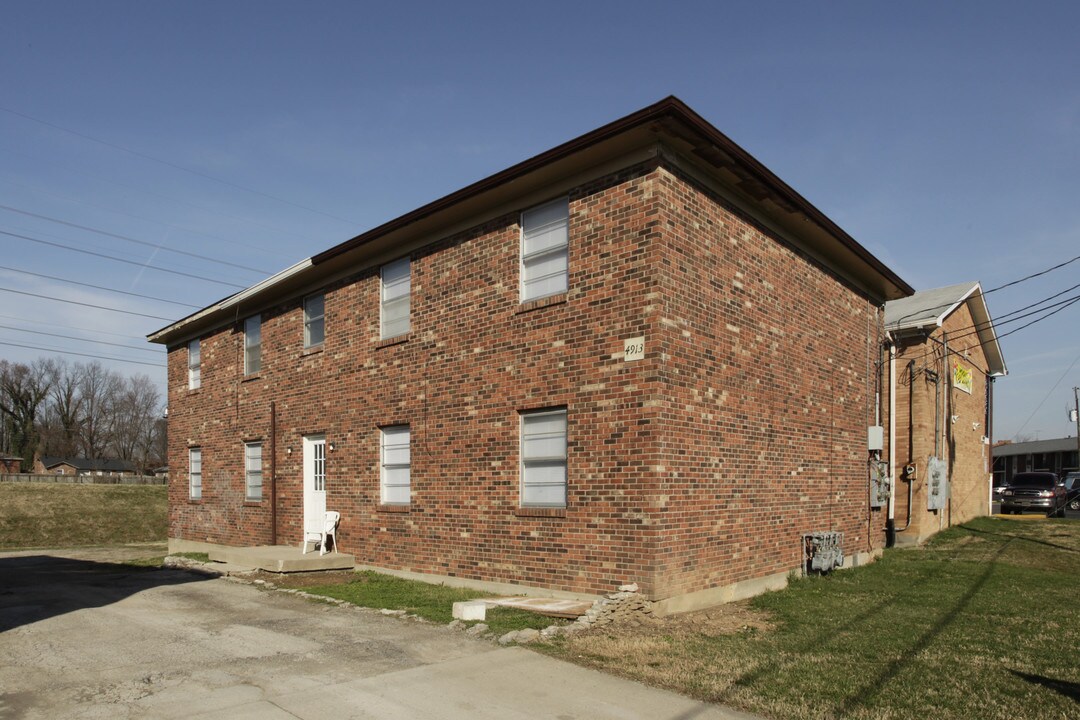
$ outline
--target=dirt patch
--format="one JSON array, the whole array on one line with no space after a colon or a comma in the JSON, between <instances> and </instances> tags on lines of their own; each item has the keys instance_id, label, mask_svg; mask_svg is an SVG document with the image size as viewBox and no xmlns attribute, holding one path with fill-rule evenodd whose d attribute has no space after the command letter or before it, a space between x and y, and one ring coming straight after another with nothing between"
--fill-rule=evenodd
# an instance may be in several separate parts
<instances>
[{"instance_id":1,"label":"dirt patch","mask_svg":"<svg viewBox=\"0 0 1080 720\"><path fill-rule=\"evenodd\" d=\"M331 585L342 585L362 579L355 571L345 571L330 571L291 573L275 573L263 571L254 572L247 576L250 580L262 580L281 588L300 589L311 587Z\"/></svg>"},{"instance_id":2,"label":"dirt patch","mask_svg":"<svg viewBox=\"0 0 1080 720\"><path fill-rule=\"evenodd\" d=\"M670 634L691 633L709 636L727 635L750 631L768 631L774 627L768 614L750 607L749 602L735 602L696 612L677 615L657 619L648 626Z\"/></svg>"}]
</instances>

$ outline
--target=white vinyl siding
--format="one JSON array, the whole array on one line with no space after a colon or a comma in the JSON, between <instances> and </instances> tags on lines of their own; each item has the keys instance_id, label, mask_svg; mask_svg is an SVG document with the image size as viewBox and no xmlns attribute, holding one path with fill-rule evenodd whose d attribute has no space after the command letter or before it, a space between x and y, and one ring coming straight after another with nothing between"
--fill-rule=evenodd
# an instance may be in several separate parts
<instances>
[{"instance_id":1,"label":"white vinyl siding","mask_svg":"<svg viewBox=\"0 0 1080 720\"><path fill-rule=\"evenodd\" d=\"M521 418L521 505L537 507L565 507L567 494L567 413L565 409L522 413Z\"/></svg>"},{"instance_id":2,"label":"white vinyl siding","mask_svg":"<svg viewBox=\"0 0 1080 720\"><path fill-rule=\"evenodd\" d=\"M568 288L568 227L569 205L568 197L557 200L523 212L521 216L521 301L525 302L566 292Z\"/></svg>"},{"instance_id":3,"label":"white vinyl siding","mask_svg":"<svg viewBox=\"0 0 1080 720\"><path fill-rule=\"evenodd\" d=\"M411 457L410 444L411 438L409 426L392 426L381 429L381 503L386 504L409 504L411 499Z\"/></svg>"},{"instance_id":4,"label":"white vinyl siding","mask_svg":"<svg viewBox=\"0 0 1080 720\"><path fill-rule=\"evenodd\" d=\"M188 347L188 385L189 389L198 389L201 384L201 347L199 338L189 342Z\"/></svg>"},{"instance_id":5,"label":"white vinyl siding","mask_svg":"<svg viewBox=\"0 0 1080 720\"><path fill-rule=\"evenodd\" d=\"M304 300L304 347L309 348L323 344L325 332L324 318L325 300L323 293L309 297Z\"/></svg>"},{"instance_id":6,"label":"white vinyl siding","mask_svg":"<svg viewBox=\"0 0 1080 720\"><path fill-rule=\"evenodd\" d=\"M406 334L410 329L410 309L411 275L410 260L406 257L383 266L381 270L381 339L387 339Z\"/></svg>"},{"instance_id":7,"label":"white vinyl siding","mask_svg":"<svg viewBox=\"0 0 1080 720\"><path fill-rule=\"evenodd\" d=\"M263 473L262 460L262 442L245 443L245 472L246 500L260 500L262 496Z\"/></svg>"},{"instance_id":8,"label":"white vinyl siding","mask_svg":"<svg viewBox=\"0 0 1080 720\"><path fill-rule=\"evenodd\" d=\"M260 372L261 368L261 315L256 315L246 319L244 326L244 372L246 376Z\"/></svg>"},{"instance_id":9,"label":"white vinyl siding","mask_svg":"<svg viewBox=\"0 0 1080 720\"><path fill-rule=\"evenodd\" d=\"M201 448L189 448L189 499L201 499L202 495L202 465Z\"/></svg>"}]
</instances>

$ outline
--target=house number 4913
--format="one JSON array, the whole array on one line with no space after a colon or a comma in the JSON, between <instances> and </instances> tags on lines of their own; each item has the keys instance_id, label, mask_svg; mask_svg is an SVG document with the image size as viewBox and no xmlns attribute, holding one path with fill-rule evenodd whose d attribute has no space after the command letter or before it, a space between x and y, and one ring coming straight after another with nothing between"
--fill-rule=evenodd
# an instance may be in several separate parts
<instances>
[{"instance_id":1,"label":"house number 4913","mask_svg":"<svg viewBox=\"0 0 1080 720\"><path fill-rule=\"evenodd\" d=\"M624 360L628 361L643 360L645 355L645 347L644 336L624 340Z\"/></svg>"}]
</instances>

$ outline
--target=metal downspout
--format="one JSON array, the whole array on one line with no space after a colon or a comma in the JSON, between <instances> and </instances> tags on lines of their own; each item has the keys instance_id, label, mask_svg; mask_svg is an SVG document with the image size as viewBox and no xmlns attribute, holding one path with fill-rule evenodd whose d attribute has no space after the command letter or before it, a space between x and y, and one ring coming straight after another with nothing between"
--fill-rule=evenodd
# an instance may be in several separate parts
<instances>
[{"instance_id":1,"label":"metal downspout","mask_svg":"<svg viewBox=\"0 0 1080 720\"><path fill-rule=\"evenodd\" d=\"M896 538L895 519L895 503L896 453L895 449L896 437L896 346L890 334L888 338L889 344L889 442L888 456L890 484L890 490L888 510L886 525L886 547L894 547Z\"/></svg>"}]
</instances>

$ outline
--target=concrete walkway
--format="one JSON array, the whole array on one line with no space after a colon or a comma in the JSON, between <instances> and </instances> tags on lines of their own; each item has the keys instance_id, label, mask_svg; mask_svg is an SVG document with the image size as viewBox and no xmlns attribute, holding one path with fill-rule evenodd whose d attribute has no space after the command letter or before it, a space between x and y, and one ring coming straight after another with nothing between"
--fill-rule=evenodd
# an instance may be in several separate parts
<instances>
[{"instance_id":1,"label":"concrete walkway","mask_svg":"<svg viewBox=\"0 0 1080 720\"><path fill-rule=\"evenodd\" d=\"M24 553L0 556L0 718L237 718L326 720L412 718L503 720L546 718L562 720L715 720L753 717L559 661L522 648L504 648L440 627L381 615L375 611L319 604L226 579L212 579L179 570L139 570L88 560Z\"/></svg>"}]
</instances>

